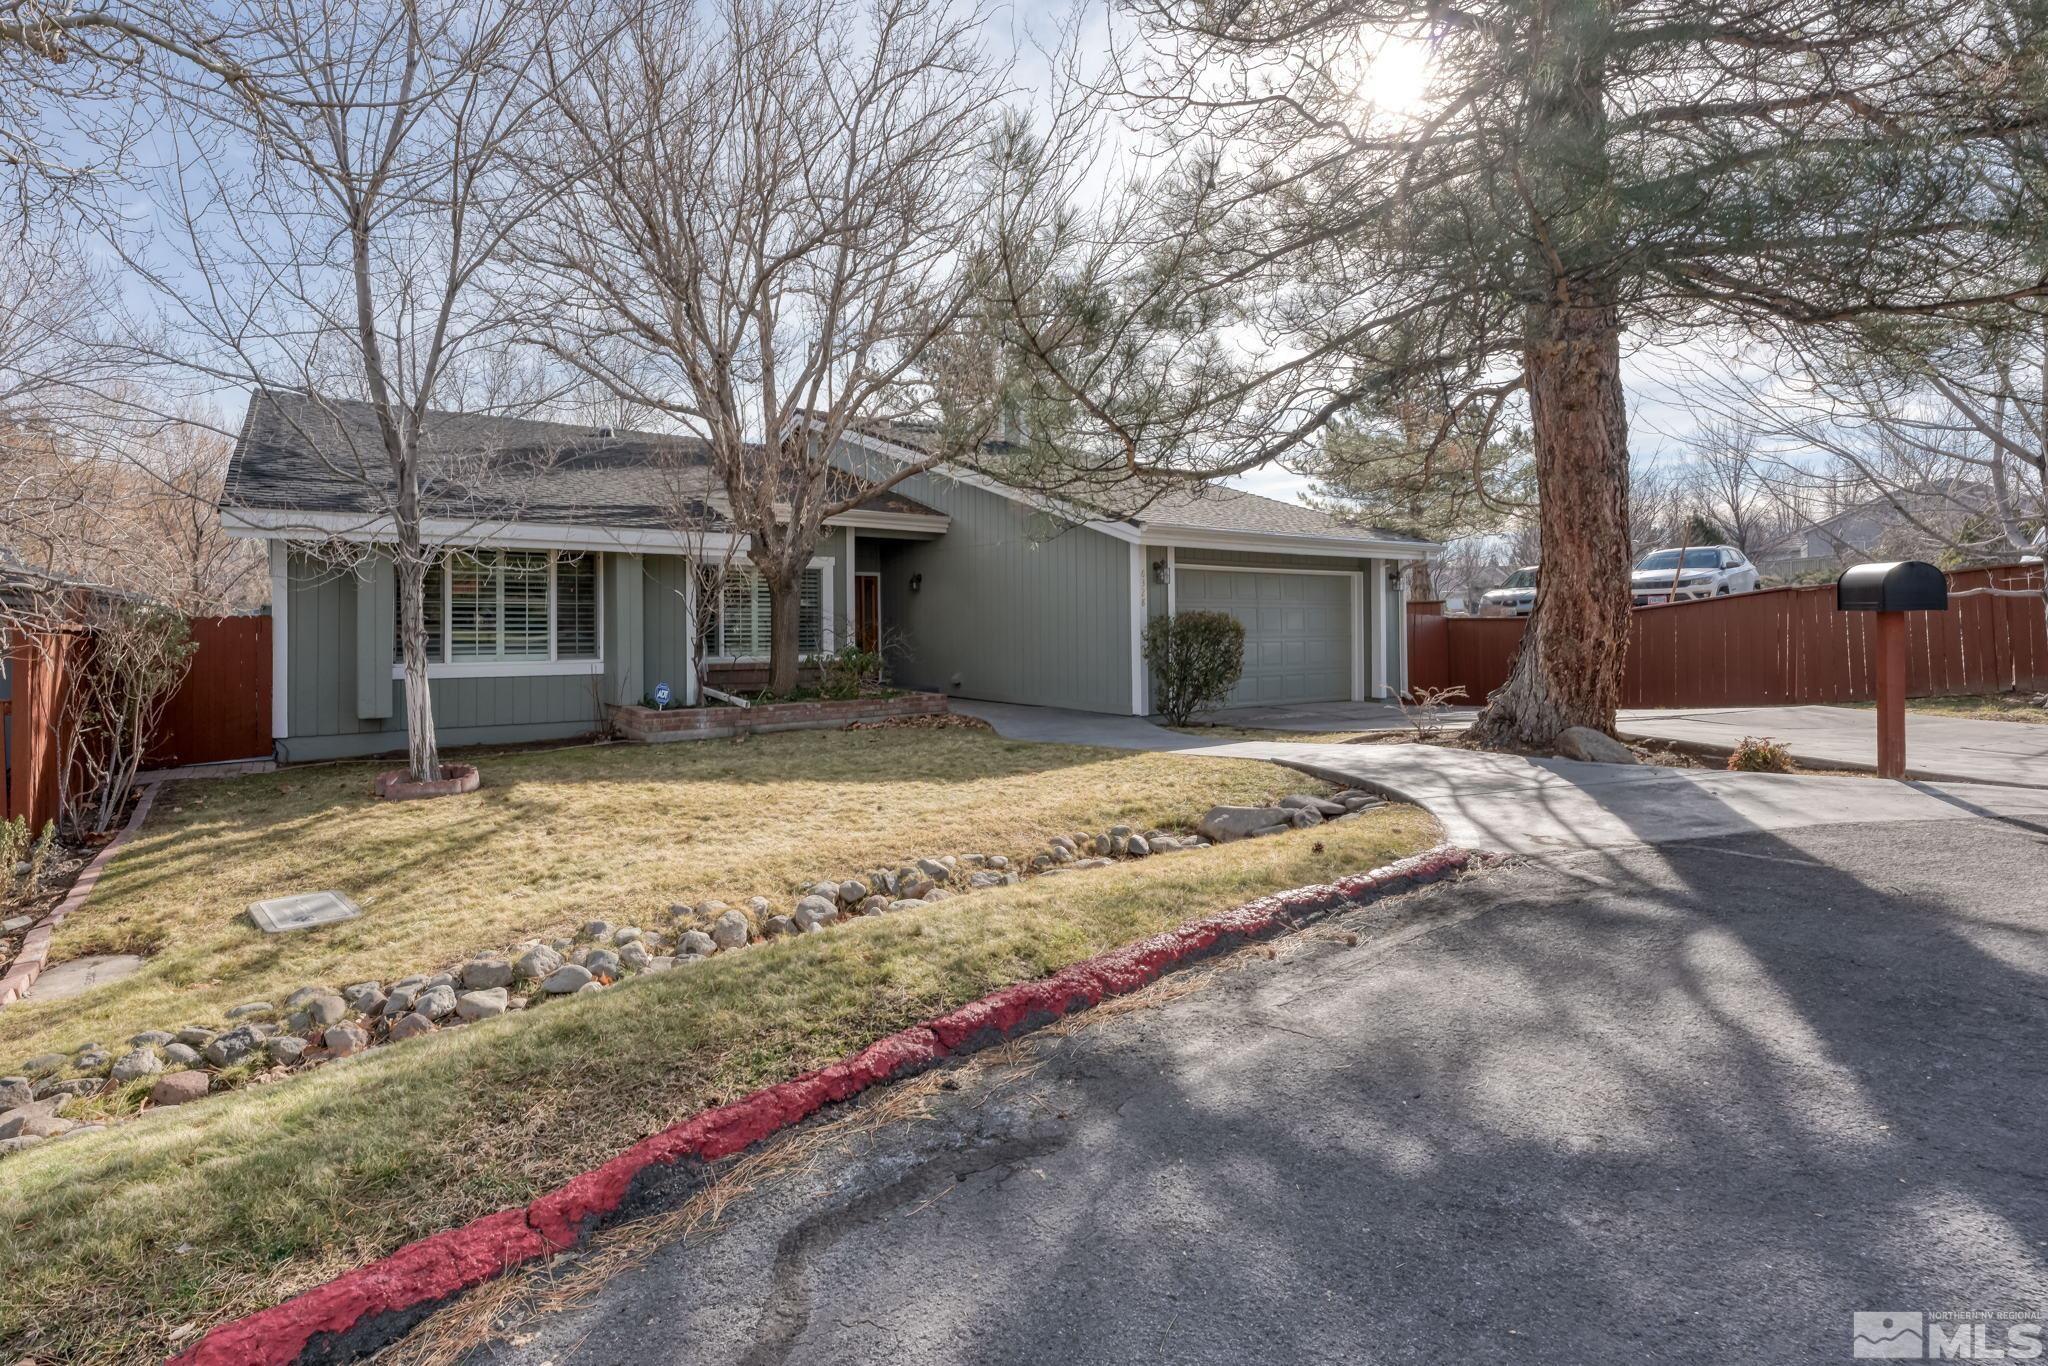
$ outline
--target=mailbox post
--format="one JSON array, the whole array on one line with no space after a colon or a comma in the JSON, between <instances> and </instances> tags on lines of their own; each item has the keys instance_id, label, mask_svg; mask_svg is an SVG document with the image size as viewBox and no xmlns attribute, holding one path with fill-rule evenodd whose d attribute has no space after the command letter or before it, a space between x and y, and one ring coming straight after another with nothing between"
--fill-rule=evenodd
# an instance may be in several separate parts
<instances>
[{"instance_id":1,"label":"mailbox post","mask_svg":"<svg viewBox=\"0 0 2048 1366\"><path fill-rule=\"evenodd\" d=\"M1935 565L1914 561L1858 565L1846 570L1837 581L1837 610L1877 612L1876 684L1878 720L1878 775L1884 779L1904 779L1906 771L1905 700L1907 690L1905 612L1948 610L1946 577Z\"/></svg>"}]
</instances>

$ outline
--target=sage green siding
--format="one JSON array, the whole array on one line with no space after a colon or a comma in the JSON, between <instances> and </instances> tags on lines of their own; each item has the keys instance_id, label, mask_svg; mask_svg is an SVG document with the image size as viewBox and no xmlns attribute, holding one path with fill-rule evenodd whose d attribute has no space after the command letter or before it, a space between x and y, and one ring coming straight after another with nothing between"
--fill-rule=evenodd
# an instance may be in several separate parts
<instances>
[{"instance_id":1,"label":"sage green siding","mask_svg":"<svg viewBox=\"0 0 2048 1366\"><path fill-rule=\"evenodd\" d=\"M689 651L689 563L682 555L648 555L641 558L643 579L642 598L644 693L651 693L658 684L667 683L676 697L686 697L693 682Z\"/></svg>"},{"instance_id":2,"label":"sage green siding","mask_svg":"<svg viewBox=\"0 0 2048 1366\"><path fill-rule=\"evenodd\" d=\"M935 540L891 540L872 536L880 551L883 624L890 637L903 643L890 662L895 682L956 697L1123 713L1130 713L1132 640L1131 565L1135 547L1103 533L1058 522L1008 497L935 473L923 473L895 485L902 494L948 515L951 529ZM839 463L871 478L891 472L857 449L841 448ZM908 591L912 575L922 576L919 592ZM872 534L860 533L857 546L866 547Z\"/></svg>"},{"instance_id":3,"label":"sage green siding","mask_svg":"<svg viewBox=\"0 0 2048 1366\"><path fill-rule=\"evenodd\" d=\"M405 748L403 682L389 678L396 644L391 615L384 614L382 630L374 630L374 613L358 613L364 579L352 570L335 568L295 552L288 557L285 633L288 736L279 741L280 757L295 761L385 753ZM439 678L430 683L439 741L445 746L513 743L571 737L591 732L601 724L600 675ZM360 716L359 692L377 686L380 678L388 698L388 715ZM381 652L381 670L375 657L365 660L364 651ZM613 642L608 634L603 645L608 658Z\"/></svg>"}]
</instances>

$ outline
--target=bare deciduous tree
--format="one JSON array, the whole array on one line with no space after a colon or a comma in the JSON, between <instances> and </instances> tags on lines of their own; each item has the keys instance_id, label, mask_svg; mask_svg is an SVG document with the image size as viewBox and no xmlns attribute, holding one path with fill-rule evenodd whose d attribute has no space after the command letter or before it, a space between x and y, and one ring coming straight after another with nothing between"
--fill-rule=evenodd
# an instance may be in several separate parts
<instances>
[{"instance_id":1,"label":"bare deciduous tree","mask_svg":"<svg viewBox=\"0 0 2048 1366\"><path fill-rule=\"evenodd\" d=\"M489 3L239 0L225 11L211 50L235 79L161 86L162 137L175 139L179 156L158 178L159 231L119 240L125 257L161 300L165 334L155 359L222 384L307 395L285 413L328 480L353 489L361 525L346 530L390 544L395 562L410 771L421 779L440 774L428 678L424 580L440 549L425 532L428 518L494 520L506 517L509 480L495 480L491 454L436 444L437 411L521 389L522 371L504 354L502 321L486 288L511 225L533 205L504 174L505 147L533 105L527 74L546 42L548 13L537 0L493 0ZM367 402L373 418L367 431L333 400ZM335 528L308 521L308 545Z\"/></svg>"},{"instance_id":2,"label":"bare deciduous tree","mask_svg":"<svg viewBox=\"0 0 2048 1366\"><path fill-rule=\"evenodd\" d=\"M950 339L982 296L977 251L994 193L989 159L1005 82L978 38L983 14L932 0L627 0L598 12L548 59L553 117L546 136L528 140L527 182L536 192L567 187L519 236L535 336L616 395L704 438L722 507L771 595L770 691L785 694L798 685L799 584L827 520L876 491L830 471L824 456L850 429L909 418L931 419L902 467L878 480L882 488L945 460L972 457L994 425L994 364L975 372L948 364Z\"/></svg>"}]
</instances>

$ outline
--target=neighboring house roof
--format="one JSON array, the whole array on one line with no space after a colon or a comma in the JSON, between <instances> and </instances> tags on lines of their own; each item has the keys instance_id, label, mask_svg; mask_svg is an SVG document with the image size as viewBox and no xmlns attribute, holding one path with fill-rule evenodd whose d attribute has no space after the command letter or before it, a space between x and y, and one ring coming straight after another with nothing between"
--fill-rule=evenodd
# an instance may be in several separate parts
<instances>
[{"instance_id":1,"label":"neighboring house roof","mask_svg":"<svg viewBox=\"0 0 2048 1366\"><path fill-rule=\"evenodd\" d=\"M522 522L652 529L683 525L711 530L730 529L705 443L695 438L635 432L601 433L586 427L527 419L435 411L423 436L423 503L429 515L505 518ZM373 517L381 514L390 479L374 409L368 402L314 398L301 392L259 391L253 396L223 484L222 507ZM862 510L941 519L936 511L891 489L861 501ZM847 497L858 489L850 475L834 494Z\"/></svg>"},{"instance_id":2,"label":"neighboring house roof","mask_svg":"<svg viewBox=\"0 0 2048 1366\"><path fill-rule=\"evenodd\" d=\"M1105 484L1043 493L1003 481L1001 470L1006 459L1021 448L1008 441L984 442L974 473L1021 501L1045 503L1123 523L1143 533L1207 533L1332 541L1332 549L1360 544L1413 547L1417 552L1436 549L1437 543L1410 531L1348 521L1329 512L1194 478L1176 483L1150 477L1120 485ZM856 433L915 456L930 454L930 432L912 423L866 425Z\"/></svg>"},{"instance_id":3,"label":"neighboring house roof","mask_svg":"<svg viewBox=\"0 0 2048 1366\"><path fill-rule=\"evenodd\" d=\"M1761 547L1754 558L1761 560L1821 559L1843 554L1870 552L1892 532L1921 535L1914 521L1939 527L1952 526L1988 511L1994 503L1990 488L1979 481L1956 479L1901 489L1859 502L1835 514L1789 532Z\"/></svg>"}]
</instances>

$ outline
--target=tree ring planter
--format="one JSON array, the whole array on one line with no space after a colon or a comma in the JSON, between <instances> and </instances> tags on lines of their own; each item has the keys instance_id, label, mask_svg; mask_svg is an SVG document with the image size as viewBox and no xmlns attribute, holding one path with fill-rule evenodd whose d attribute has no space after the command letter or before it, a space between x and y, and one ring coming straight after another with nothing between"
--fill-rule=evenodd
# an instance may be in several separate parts
<instances>
[{"instance_id":1,"label":"tree ring planter","mask_svg":"<svg viewBox=\"0 0 2048 1366\"><path fill-rule=\"evenodd\" d=\"M406 769L387 771L378 775L375 781L376 796L386 800L412 800L457 795L476 791L480 784L480 773L473 764L443 764L439 780L414 781Z\"/></svg>"},{"instance_id":2,"label":"tree ring planter","mask_svg":"<svg viewBox=\"0 0 2048 1366\"><path fill-rule=\"evenodd\" d=\"M837 729L856 722L947 713L947 697L937 693L906 693L891 697L756 704L751 707L692 707L662 710L634 705L610 707L611 720L621 735L636 742L651 743L720 738L751 733L813 729Z\"/></svg>"}]
</instances>

